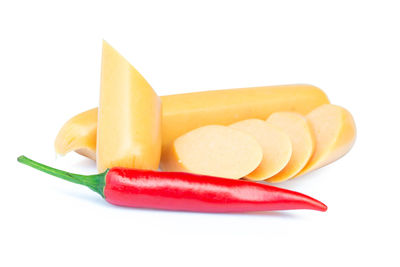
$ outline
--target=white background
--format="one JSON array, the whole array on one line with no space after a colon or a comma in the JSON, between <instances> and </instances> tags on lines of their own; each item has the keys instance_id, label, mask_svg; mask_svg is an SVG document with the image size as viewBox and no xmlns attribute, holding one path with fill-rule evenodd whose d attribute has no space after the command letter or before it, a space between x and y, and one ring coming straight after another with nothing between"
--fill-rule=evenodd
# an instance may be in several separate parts
<instances>
[{"instance_id":1,"label":"white background","mask_svg":"<svg viewBox=\"0 0 400 267\"><path fill-rule=\"evenodd\" d=\"M0 266L309 266L399 266L399 190L400 186L399 163L400 15L396 1L128 1L124 2L82 1L0 1L0 72L1 146L0 203L1 207L0 232ZM96 173L95 164L89 160L74 154L56 158L52 143L59 129L71 116L97 105L99 91L101 48L103 38L116 48L142 73L159 95L213 89L297 83L311 83L323 89L333 103L344 106L353 113L358 129L358 138L352 151L339 161L304 177L286 182L279 186L308 194L326 203L330 209L325 213L306 211L269 212L260 214L207 214L128 209L111 206L90 190L46 175L17 163L16 157L23 154L53 166L80 173Z\"/></svg>"}]
</instances>

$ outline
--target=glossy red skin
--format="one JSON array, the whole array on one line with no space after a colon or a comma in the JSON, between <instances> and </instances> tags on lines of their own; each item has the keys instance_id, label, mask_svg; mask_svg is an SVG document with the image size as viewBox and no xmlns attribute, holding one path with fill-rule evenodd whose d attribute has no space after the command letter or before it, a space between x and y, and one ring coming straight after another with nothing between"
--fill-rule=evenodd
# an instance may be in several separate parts
<instances>
[{"instance_id":1,"label":"glossy red skin","mask_svg":"<svg viewBox=\"0 0 400 267\"><path fill-rule=\"evenodd\" d=\"M301 209L310 209L322 211L326 211L327 207L319 201L300 193L250 181L235 180L208 176L177 172L163 172L118 168L111 168L107 174L105 180L104 195L106 200L111 203L116 205L132 207L201 212L244 212Z\"/></svg>"}]
</instances>

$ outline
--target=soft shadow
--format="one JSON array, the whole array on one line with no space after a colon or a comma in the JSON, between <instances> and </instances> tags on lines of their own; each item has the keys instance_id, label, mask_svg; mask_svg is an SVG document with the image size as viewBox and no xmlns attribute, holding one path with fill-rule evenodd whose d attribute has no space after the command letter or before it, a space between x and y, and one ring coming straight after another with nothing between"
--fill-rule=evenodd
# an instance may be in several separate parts
<instances>
[{"instance_id":1,"label":"soft shadow","mask_svg":"<svg viewBox=\"0 0 400 267\"><path fill-rule=\"evenodd\" d=\"M55 189L61 194L71 196L75 198L79 198L85 200L85 201L93 203L100 206L100 205L105 207L106 206L111 206L111 204L106 201L98 194L94 192L92 192L89 188L87 193L84 193L76 191L68 191L64 189L59 188Z\"/></svg>"},{"instance_id":2,"label":"soft shadow","mask_svg":"<svg viewBox=\"0 0 400 267\"><path fill-rule=\"evenodd\" d=\"M307 183L312 183L313 180L317 179L321 179L321 177L323 177L325 172L328 171L327 168L322 168L313 171L304 175L287 180L283 182L277 183L271 183L264 181L260 182L268 185L280 187L291 190L295 190L290 188L295 188L301 185L303 185Z\"/></svg>"},{"instance_id":3,"label":"soft shadow","mask_svg":"<svg viewBox=\"0 0 400 267\"><path fill-rule=\"evenodd\" d=\"M258 216L262 217L265 216L270 217L289 218L294 218L299 217L299 216L291 212L300 212L297 210L293 210L291 211L263 211L259 212L243 213L243 215L252 216Z\"/></svg>"},{"instance_id":4,"label":"soft shadow","mask_svg":"<svg viewBox=\"0 0 400 267\"><path fill-rule=\"evenodd\" d=\"M90 159L86 158L82 158L82 159L72 165L74 166L87 169L93 169L97 170L96 167L96 162Z\"/></svg>"},{"instance_id":5,"label":"soft shadow","mask_svg":"<svg viewBox=\"0 0 400 267\"><path fill-rule=\"evenodd\" d=\"M287 212L292 212L290 211L271 211L251 212L247 212L239 213L241 212L221 213L213 213L189 211L164 210L148 208L135 208L119 206L115 206L110 204L112 206L121 209L129 210L130 209L134 209L139 210L142 212L153 212L155 211L161 213L172 213L180 215L184 214L199 215L201 216L205 214L209 216L229 216L238 217L236 216L245 217L258 217L262 216L271 217L290 218L294 218L298 216L295 215Z\"/></svg>"}]
</instances>

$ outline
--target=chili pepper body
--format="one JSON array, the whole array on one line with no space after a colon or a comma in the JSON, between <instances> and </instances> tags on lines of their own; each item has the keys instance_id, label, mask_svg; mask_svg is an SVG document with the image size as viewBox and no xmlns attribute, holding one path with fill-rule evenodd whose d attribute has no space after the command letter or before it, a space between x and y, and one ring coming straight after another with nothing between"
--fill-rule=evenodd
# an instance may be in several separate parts
<instances>
[{"instance_id":1,"label":"chili pepper body","mask_svg":"<svg viewBox=\"0 0 400 267\"><path fill-rule=\"evenodd\" d=\"M107 174L105 183L104 194L106 200L114 205L144 208L151 208L169 210L177 210L207 212L242 212L295 209L313 209L322 211L326 210L326 206L318 201L300 193L254 182L228 179L180 172L161 172L120 168L111 168Z\"/></svg>"},{"instance_id":2,"label":"chili pepper body","mask_svg":"<svg viewBox=\"0 0 400 267\"><path fill-rule=\"evenodd\" d=\"M163 172L122 168L118 167L112 168L101 174L88 176L73 174L55 169L41 164L21 156L18 161L66 180L87 186L104 197L111 204L130 207L201 212L243 212L298 209L309 209L321 211L326 211L327 207L322 202L300 193L264 184L249 181L237 180L178 172Z\"/></svg>"}]
</instances>

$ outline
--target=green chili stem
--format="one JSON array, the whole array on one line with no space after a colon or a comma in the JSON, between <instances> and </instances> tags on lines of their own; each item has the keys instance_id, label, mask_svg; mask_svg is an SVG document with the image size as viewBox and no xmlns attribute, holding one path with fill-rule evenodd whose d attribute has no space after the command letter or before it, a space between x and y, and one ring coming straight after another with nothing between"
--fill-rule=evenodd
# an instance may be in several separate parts
<instances>
[{"instance_id":1,"label":"green chili stem","mask_svg":"<svg viewBox=\"0 0 400 267\"><path fill-rule=\"evenodd\" d=\"M22 163L36 169L49 174L71 182L78 184L84 185L88 187L92 190L100 194L104 198L105 177L108 171L108 169L106 172L94 175L84 175L76 174L68 172L53 168L35 161L28 158L24 156L20 156L17 160Z\"/></svg>"}]
</instances>

